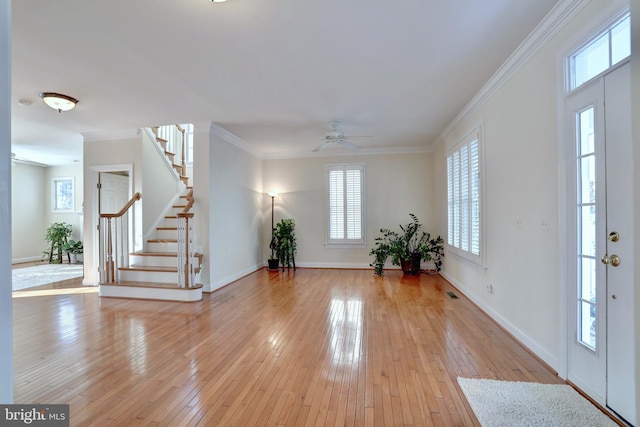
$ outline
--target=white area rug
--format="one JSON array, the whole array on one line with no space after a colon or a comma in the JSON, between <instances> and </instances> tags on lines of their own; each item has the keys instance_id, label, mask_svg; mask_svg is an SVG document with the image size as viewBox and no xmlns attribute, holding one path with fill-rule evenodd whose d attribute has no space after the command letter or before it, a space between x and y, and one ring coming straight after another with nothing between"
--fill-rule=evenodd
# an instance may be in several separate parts
<instances>
[{"instance_id":1,"label":"white area rug","mask_svg":"<svg viewBox=\"0 0 640 427\"><path fill-rule=\"evenodd\" d=\"M572 388L567 385L553 385L536 383L500 381L484 379L470 379L458 377L458 381L477 418L483 427L504 426L556 426L561 427L574 426L578 427L597 426L617 426L614 422Z\"/></svg>"},{"instance_id":2,"label":"white area rug","mask_svg":"<svg viewBox=\"0 0 640 427\"><path fill-rule=\"evenodd\" d=\"M38 266L21 268L12 270L12 290L15 291L74 278L83 276L83 264L46 264Z\"/></svg>"}]
</instances>

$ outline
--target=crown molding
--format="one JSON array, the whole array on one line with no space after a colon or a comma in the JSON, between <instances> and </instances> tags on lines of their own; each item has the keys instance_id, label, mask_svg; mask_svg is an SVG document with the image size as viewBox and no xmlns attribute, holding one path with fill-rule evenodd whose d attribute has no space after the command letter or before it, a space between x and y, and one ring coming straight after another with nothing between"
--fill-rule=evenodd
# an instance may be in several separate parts
<instances>
[{"instance_id":1,"label":"crown molding","mask_svg":"<svg viewBox=\"0 0 640 427\"><path fill-rule=\"evenodd\" d=\"M211 121L210 129L210 133L217 136L227 142L261 159L264 158L262 152L256 150L252 146L242 139L229 132L220 126L212 122Z\"/></svg>"},{"instance_id":2,"label":"crown molding","mask_svg":"<svg viewBox=\"0 0 640 427\"><path fill-rule=\"evenodd\" d=\"M445 129L433 145L434 149L440 146L460 123L466 120L484 104L501 88L538 52L572 19L592 0L561 0L545 17L519 46L480 90Z\"/></svg>"}]
</instances>

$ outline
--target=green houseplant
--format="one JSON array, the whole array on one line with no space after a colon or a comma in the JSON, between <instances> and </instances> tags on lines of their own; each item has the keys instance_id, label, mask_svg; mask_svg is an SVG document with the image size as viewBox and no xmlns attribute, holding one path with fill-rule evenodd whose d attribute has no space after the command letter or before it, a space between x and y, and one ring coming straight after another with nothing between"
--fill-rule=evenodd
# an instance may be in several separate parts
<instances>
[{"instance_id":1,"label":"green houseplant","mask_svg":"<svg viewBox=\"0 0 640 427\"><path fill-rule=\"evenodd\" d=\"M297 243L295 233L295 221L292 219L283 219L277 223L273 233L273 237L271 242L270 247L275 254L275 258L279 260L282 267L284 270L284 267L290 268L292 265L295 271L295 254L297 250Z\"/></svg>"},{"instance_id":2,"label":"green houseplant","mask_svg":"<svg viewBox=\"0 0 640 427\"><path fill-rule=\"evenodd\" d=\"M70 263L77 263L77 255L82 254L83 252L83 243L80 241L69 240L67 243L63 244L62 250L70 255Z\"/></svg>"},{"instance_id":3,"label":"green houseplant","mask_svg":"<svg viewBox=\"0 0 640 427\"><path fill-rule=\"evenodd\" d=\"M48 258L49 263L62 263L62 258L64 250L64 245L68 243L68 240L72 233L72 225L64 222L51 224L46 231L45 240L50 245L50 250L43 252L44 256Z\"/></svg>"},{"instance_id":4,"label":"green houseplant","mask_svg":"<svg viewBox=\"0 0 640 427\"><path fill-rule=\"evenodd\" d=\"M400 225L401 232L388 229L380 229L381 236L376 237L374 248L370 250L370 255L374 256L374 261L370 264L374 269L374 273L379 276L383 276L383 267L390 256L394 265L400 266L405 274L419 274L421 261L434 261L436 271L440 271L444 254L443 240L440 236L432 238L430 234L422 230L422 225L415 214L409 214L412 220L409 224Z\"/></svg>"}]
</instances>

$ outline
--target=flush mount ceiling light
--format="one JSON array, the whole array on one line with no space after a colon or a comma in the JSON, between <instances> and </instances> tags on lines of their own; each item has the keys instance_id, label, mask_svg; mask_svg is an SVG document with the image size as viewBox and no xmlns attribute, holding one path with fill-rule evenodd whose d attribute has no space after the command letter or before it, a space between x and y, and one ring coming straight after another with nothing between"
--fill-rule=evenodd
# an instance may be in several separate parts
<instances>
[{"instance_id":1,"label":"flush mount ceiling light","mask_svg":"<svg viewBox=\"0 0 640 427\"><path fill-rule=\"evenodd\" d=\"M49 92L45 92L40 94L41 97L46 104L60 113L63 111L67 111L73 109L78 102L75 98L65 95L56 93Z\"/></svg>"},{"instance_id":2,"label":"flush mount ceiling light","mask_svg":"<svg viewBox=\"0 0 640 427\"><path fill-rule=\"evenodd\" d=\"M209 0L212 2L224 2L228 0L226 0Z\"/></svg>"}]
</instances>

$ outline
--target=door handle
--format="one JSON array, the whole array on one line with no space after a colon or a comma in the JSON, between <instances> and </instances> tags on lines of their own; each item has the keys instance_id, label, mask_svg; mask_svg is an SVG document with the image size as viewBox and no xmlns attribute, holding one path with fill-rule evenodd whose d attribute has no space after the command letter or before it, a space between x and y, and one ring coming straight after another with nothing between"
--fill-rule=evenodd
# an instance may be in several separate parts
<instances>
[{"instance_id":1,"label":"door handle","mask_svg":"<svg viewBox=\"0 0 640 427\"><path fill-rule=\"evenodd\" d=\"M601 262L606 265L610 265L614 267L616 267L620 265L620 256L614 254L610 256L606 255L601 258Z\"/></svg>"}]
</instances>

